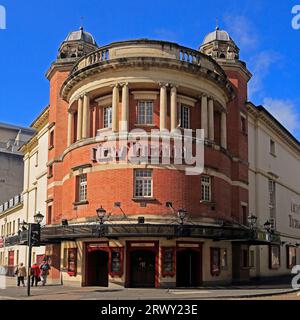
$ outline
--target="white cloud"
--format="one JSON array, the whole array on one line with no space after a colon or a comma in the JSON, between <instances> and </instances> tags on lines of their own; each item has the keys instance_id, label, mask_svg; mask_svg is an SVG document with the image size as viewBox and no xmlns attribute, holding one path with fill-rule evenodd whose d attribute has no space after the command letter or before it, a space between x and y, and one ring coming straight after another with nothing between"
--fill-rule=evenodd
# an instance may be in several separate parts
<instances>
[{"instance_id":1,"label":"white cloud","mask_svg":"<svg viewBox=\"0 0 300 320\"><path fill-rule=\"evenodd\" d=\"M270 71L272 65L276 64L281 58L280 54L276 52L272 51L262 51L256 55L251 58L249 64L250 69L253 74L253 78L251 80L249 84L249 93L250 97L254 97L252 96L257 93L262 91L264 87L264 82L265 78L269 75Z\"/></svg>"},{"instance_id":2,"label":"white cloud","mask_svg":"<svg viewBox=\"0 0 300 320\"><path fill-rule=\"evenodd\" d=\"M240 15L225 15L223 18L225 24L225 28L236 43L243 51L245 53L249 52L249 50L253 50L253 48L257 47L259 41L258 37L258 33L254 25L247 17Z\"/></svg>"},{"instance_id":3,"label":"white cloud","mask_svg":"<svg viewBox=\"0 0 300 320\"><path fill-rule=\"evenodd\" d=\"M300 121L300 115L298 111L294 102L290 100L277 99L269 98L265 98L263 102L264 105L267 110L284 126L292 133L295 134L299 131Z\"/></svg>"}]
</instances>

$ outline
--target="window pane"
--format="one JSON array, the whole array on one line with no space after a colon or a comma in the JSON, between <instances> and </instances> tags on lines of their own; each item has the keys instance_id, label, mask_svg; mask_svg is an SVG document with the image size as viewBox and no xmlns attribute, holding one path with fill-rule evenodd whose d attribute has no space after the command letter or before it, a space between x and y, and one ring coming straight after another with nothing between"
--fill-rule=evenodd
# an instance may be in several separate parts
<instances>
[{"instance_id":1,"label":"window pane","mask_svg":"<svg viewBox=\"0 0 300 320\"><path fill-rule=\"evenodd\" d=\"M152 124L153 122L153 102L151 101L139 101L137 111L138 115L137 116L137 120L138 124Z\"/></svg>"}]
</instances>

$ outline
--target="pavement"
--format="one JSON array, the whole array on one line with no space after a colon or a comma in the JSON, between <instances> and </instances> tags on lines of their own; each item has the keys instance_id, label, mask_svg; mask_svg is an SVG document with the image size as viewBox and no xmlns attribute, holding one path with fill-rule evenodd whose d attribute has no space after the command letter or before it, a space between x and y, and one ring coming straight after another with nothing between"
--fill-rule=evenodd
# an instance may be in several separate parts
<instances>
[{"instance_id":1,"label":"pavement","mask_svg":"<svg viewBox=\"0 0 300 320\"><path fill-rule=\"evenodd\" d=\"M238 286L216 287L206 287L191 289L132 289L126 288L116 285L112 285L108 288L94 287L88 287L82 288L76 287L51 285L43 287L33 287L31 291L32 293L31 297L27 297L27 287L16 287L16 278L0 277L0 300L104 300L195 300L227 300L231 299L235 300L248 299L261 299L266 300L270 299L283 300L300 300L300 291L293 290L290 284L286 283L268 284L254 284ZM6 288L1 290L5 283Z\"/></svg>"}]
</instances>

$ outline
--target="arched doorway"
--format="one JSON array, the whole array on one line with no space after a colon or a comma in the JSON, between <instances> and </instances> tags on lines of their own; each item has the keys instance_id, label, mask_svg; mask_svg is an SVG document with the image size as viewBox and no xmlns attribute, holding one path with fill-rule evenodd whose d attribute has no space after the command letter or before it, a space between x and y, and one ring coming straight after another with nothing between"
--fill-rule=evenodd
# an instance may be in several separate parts
<instances>
[{"instance_id":1,"label":"arched doorway","mask_svg":"<svg viewBox=\"0 0 300 320\"><path fill-rule=\"evenodd\" d=\"M155 252L152 252L148 250L141 250L139 251L135 251L131 252L130 257L130 264L131 268L130 277L130 287L135 288L155 288L155 264L156 256Z\"/></svg>"},{"instance_id":2,"label":"arched doorway","mask_svg":"<svg viewBox=\"0 0 300 320\"><path fill-rule=\"evenodd\" d=\"M197 287L201 285L201 278L202 268L201 255L199 251L194 250L190 250L186 250L178 251L176 261L176 280L177 278L176 285L178 287Z\"/></svg>"},{"instance_id":3,"label":"arched doorway","mask_svg":"<svg viewBox=\"0 0 300 320\"><path fill-rule=\"evenodd\" d=\"M109 262L109 253L106 251L98 250L96 251L88 252L87 261L87 270L86 274L87 278L86 285L89 286L95 286L108 287L109 283L109 270L108 266Z\"/></svg>"}]
</instances>

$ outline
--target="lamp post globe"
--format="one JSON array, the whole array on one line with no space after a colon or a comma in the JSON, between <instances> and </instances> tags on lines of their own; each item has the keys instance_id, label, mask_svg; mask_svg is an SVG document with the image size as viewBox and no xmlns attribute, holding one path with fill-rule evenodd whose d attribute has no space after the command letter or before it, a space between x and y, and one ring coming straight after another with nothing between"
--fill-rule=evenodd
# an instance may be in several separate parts
<instances>
[{"instance_id":1,"label":"lamp post globe","mask_svg":"<svg viewBox=\"0 0 300 320\"><path fill-rule=\"evenodd\" d=\"M42 220L43 222L44 217L39 211L34 217L34 219L35 223L40 224L41 224Z\"/></svg>"},{"instance_id":2,"label":"lamp post globe","mask_svg":"<svg viewBox=\"0 0 300 320\"><path fill-rule=\"evenodd\" d=\"M184 222L184 220L186 216L186 211L183 209L179 209L177 215L178 213L178 218L180 219L180 223L183 224Z\"/></svg>"},{"instance_id":3,"label":"lamp post globe","mask_svg":"<svg viewBox=\"0 0 300 320\"><path fill-rule=\"evenodd\" d=\"M96 210L98 218L100 222L100 224L103 224L103 221L106 215L106 211L102 206Z\"/></svg>"},{"instance_id":4,"label":"lamp post globe","mask_svg":"<svg viewBox=\"0 0 300 320\"><path fill-rule=\"evenodd\" d=\"M268 220L264 225L264 229L267 230L265 231L269 233L271 230L271 224Z\"/></svg>"},{"instance_id":5,"label":"lamp post globe","mask_svg":"<svg viewBox=\"0 0 300 320\"><path fill-rule=\"evenodd\" d=\"M249 225L250 225L253 229L256 224L258 219L255 215L254 215L250 215L248 218Z\"/></svg>"}]
</instances>

